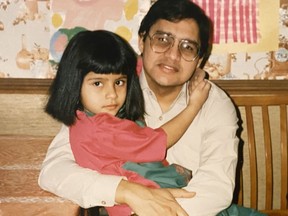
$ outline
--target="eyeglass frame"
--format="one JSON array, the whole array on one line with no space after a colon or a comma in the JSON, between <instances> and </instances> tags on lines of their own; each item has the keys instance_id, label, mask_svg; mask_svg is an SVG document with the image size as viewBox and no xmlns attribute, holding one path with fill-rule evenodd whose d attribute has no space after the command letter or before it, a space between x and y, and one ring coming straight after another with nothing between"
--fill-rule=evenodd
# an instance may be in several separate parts
<instances>
[{"instance_id":1,"label":"eyeglass frame","mask_svg":"<svg viewBox=\"0 0 288 216\"><path fill-rule=\"evenodd\" d=\"M177 40L179 41L178 45L178 49L182 58L186 61L191 62L195 61L199 56L200 54L200 46L198 42L192 40L186 39L180 39L180 40L176 38L176 37L169 33L156 31L151 37L149 33L147 35L150 41L150 46L153 52L158 53L164 53L171 49L174 45L176 39ZM166 50L162 52L156 51L153 48L153 42L155 35L165 35L172 39L172 42L169 47L168 45ZM196 45L197 49L197 53L195 57L191 60L188 60L184 58L181 50L180 47L183 42L187 42Z\"/></svg>"}]
</instances>

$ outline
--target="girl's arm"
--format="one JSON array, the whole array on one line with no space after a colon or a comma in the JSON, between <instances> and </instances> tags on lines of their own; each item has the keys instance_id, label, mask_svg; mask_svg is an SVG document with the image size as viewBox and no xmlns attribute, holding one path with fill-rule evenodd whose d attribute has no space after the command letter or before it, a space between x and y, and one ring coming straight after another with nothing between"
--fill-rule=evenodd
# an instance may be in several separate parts
<instances>
[{"instance_id":1,"label":"girl's arm","mask_svg":"<svg viewBox=\"0 0 288 216\"><path fill-rule=\"evenodd\" d=\"M190 85L189 86L189 99L187 107L180 113L175 117L160 127L166 132L167 136L167 148L169 148L175 144L182 136L185 132L194 119L197 114L206 100L208 96L211 85L207 80L196 80Z\"/></svg>"}]
</instances>

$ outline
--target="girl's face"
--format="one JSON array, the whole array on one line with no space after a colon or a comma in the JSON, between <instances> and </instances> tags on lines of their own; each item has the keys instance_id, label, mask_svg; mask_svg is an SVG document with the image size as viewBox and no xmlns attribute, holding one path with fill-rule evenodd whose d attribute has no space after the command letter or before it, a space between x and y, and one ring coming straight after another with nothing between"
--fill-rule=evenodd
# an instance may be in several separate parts
<instances>
[{"instance_id":1,"label":"girl's face","mask_svg":"<svg viewBox=\"0 0 288 216\"><path fill-rule=\"evenodd\" d=\"M127 76L120 74L98 74L93 72L89 72L84 78L81 89L81 93L80 98L81 98L81 102L85 110L91 112L95 114L101 113L108 113L115 116L124 103L126 98L127 86Z\"/></svg>"}]
</instances>

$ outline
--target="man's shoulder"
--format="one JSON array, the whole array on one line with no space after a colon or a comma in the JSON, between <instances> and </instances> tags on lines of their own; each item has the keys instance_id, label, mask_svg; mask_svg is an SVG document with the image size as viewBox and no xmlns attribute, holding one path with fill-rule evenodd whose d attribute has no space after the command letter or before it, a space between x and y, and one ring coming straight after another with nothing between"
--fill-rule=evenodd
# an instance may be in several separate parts
<instances>
[{"instance_id":1,"label":"man's shoulder","mask_svg":"<svg viewBox=\"0 0 288 216\"><path fill-rule=\"evenodd\" d=\"M220 111L226 110L226 111L230 110L231 111L235 109L235 107L231 98L222 88L218 86L214 83L210 81L211 83L211 88L209 94L209 96L206 102L206 107L211 110L210 108L213 107L213 109L216 113L216 110L222 110Z\"/></svg>"},{"instance_id":2,"label":"man's shoulder","mask_svg":"<svg viewBox=\"0 0 288 216\"><path fill-rule=\"evenodd\" d=\"M225 99L229 98L228 94L220 87L214 83L212 82L214 81L208 81L211 83L210 96L215 97L219 97L220 100L220 98Z\"/></svg>"},{"instance_id":3,"label":"man's shoulder","mask_svg":"<svg viewBox=\"0 0 288 216\"><path fill-rule=\"evenodd\" d=\"M237 115L236 108L232 100L226 92L214 83L211 83L211 88L209 94L209 96L204 105L202 110L205 117L206 126L208 121L209 122L208 126L215 127L215 125L229 125L227 124L235 125L237 121Z\"/></svg>"}]
</instances>

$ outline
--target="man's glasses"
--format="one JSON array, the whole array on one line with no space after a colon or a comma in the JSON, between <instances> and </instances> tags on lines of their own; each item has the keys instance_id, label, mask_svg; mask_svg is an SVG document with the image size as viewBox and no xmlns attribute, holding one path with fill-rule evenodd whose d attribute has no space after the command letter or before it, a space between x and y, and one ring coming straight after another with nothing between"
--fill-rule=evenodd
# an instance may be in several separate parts
<instances>
[{"instance_id":1,"label":"man's glasses","mask_svg":"<svg viewBox=\"0 0 288 216\"><path fill-rule=\"evenodd\" d=\"M169 50L174 45L175 39L172 35L165 33L159 32L157 32L151 36L148 33L148 36L150 40L150 45L152 50L156 53L163 53ZM194 61L199 55L200 48L198 43L196 42L185 39L183 39L179 41L178 48L183 59L187 61Z\"/></svg>"}]
</instances>

